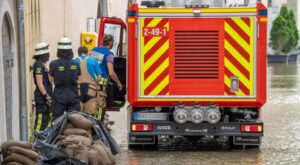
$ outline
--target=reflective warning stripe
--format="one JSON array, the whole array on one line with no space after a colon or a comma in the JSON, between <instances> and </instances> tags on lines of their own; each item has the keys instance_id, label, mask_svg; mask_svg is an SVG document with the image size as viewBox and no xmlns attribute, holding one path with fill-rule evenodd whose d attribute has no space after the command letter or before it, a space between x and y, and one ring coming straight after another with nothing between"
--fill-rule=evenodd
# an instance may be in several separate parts
<instances>
[{"instance_id":1,"label":"reflective warning stripe","mask_svg":"<svg viewBox=\"0 0 300 165\"><path fill-rule=\"evenodd\" d=\"M37 115L38 119L38 120L35 131L38 132L40 132L42 123L42 119L43 117L42 113L38 113L38 117Z\"/></svg>"},{"instance_id":2,"label":"reflective warning stripe","mask_svg":"<svg viewBox=\"0 0 300 165\"><path fill-rule=\"evenodd\" d=\"M261 17L260 20L260 22L267 22L267 17Z\"/></svg>"},{"instance_id":3,"label":"reflective warning stripe","mask_svg":"<svg viewBox=\"0 0 300 165\"><path fill-rule=\"evenodd\" d=\"M107 85L109 80L108 78L101 78L100 82L98 83L101 85Z\"/></svg>"},{"instance_id":4,"label":"reflective warning stripe","mask_svg":"<svg viewBox=\"0 0 300 165\"><path fill-rule=\"evenodd\" d=\"M48 126L46 127L51 128L52 124L52 119L53 115L51 111L50 116L50 118L48 124Z\"/></svg>"},{"instance_id":5,"label":"reflective warning stripe","mask_svg":"<svg viewBox=\"0 0 300 165\"><path fill-rule=\"evenodd\" d=\"M102 107L98 108L98 117L97 115L98 120L101 120L102 118Z\"/></svg>"},{"instance_id":6,"label":"reflective warning stripe","mask_svg":"<svg viewBox=\"0 0 300 165\"><path fill-rule=\"evenodd\" d=\"M224 95L253 96L253 83L254 79L253 75L254 67L254 18L245 18L235 17L233 18L226 18L224 25L225 35L224 46L225 50L224 57L224 64L225 68L224 73ZM229 78L233 76L238 77L239 81L239 88L237 92L231 92L230 89L231 86Z\"/></svg>"},{"instance_id":7,"label":"reflective warning stripe","mask_svg":"<svg viewBox=\"0 0 300 165\"><path fill-rule=\"evenodd\" d=\"M203 8L199 11L201 11L201 13L255 13L257 12L257 8L207 8ZM140 13L193 13L194 11L194 9L190 8L160 8L162 9L158 8L155 9L151 8L141 8L137 11Z\"/></svg>"},{"instance_id":8,"label":"reflective warning stripe","mask_svg":"<svg viewBox=\"0 0 300 165\"><path fill-rule=\"evenodd\" d=\"M145 96L147 95L151 96L164 95L169 95L169 67L170 63L169 54L169 38L168 34L169 30L169 19L165 18L141 18L140 28L142 31L144 27L154 28L155 27L160 28L164 28L168 31L166 36L159 35L157 36L144 36L143 31L140 35L140 43L141 53L140 57L141 69L140 79L141 85L141 96Z\"/></svg>"},{"instance_id":9,"label":"reflective warning stripe","mask_svg":"<svg viewBox=\"0 0 300 165\"><path fill-rule=\"evenodd\" d=\"M135 21L135 19L133 18L128 18L128 23L134 23Z\"/></svg>"}]
</instances>

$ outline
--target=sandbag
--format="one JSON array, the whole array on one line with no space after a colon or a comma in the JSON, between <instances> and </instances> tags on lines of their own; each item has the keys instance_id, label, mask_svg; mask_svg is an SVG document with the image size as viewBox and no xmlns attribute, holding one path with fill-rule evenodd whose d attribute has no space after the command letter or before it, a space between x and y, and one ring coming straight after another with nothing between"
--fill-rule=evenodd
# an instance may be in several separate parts
<instances>
[{"instance_id":1,"label":"sandbag","mask_svg":"<svg viewBox=\"0 0 300 165\"><path fill-rule=\"evenodd\" d=\"M9 152L14 153L20 154L25 156L29 158L34 161L38 161L40 157L39 154L34 151L22 148L17 146L12 146L14 147L10 147L8 150Z\"/></svg>"},{"instance_id":2,"label":"sandbag","mask_svg":"<svg viewBox=\"0 0 300 165\"><path fill-rule=\"evenodd\" d=\"M70 123L68 123L66 127L66 129L71 128L76 128Z\"/></svg>"},{"instance_id":3,"label":"sandbag","mask_svg":"<svg viewBox=\"0 0 300 165\"><path fill-rule=\"evenodd\" d=\"M102 155L103 154L99 153L99 151L91 147L89 147L88 150L89 158L88 156L89 160L89 165L108 165L104 163L109 163L108 160L104 160Z\"/></svg>"},{"instance_id":4,"label":"sandbag","mask_svg":"<svg viewBox=\"0 0 300 165\"><path fill-rule=\"evenodd\" d=\"M7 141L3 143L2 142L1 149L1 150L5 150L13 146L16 146L27 149L31 149L32 151L33 147L32 144L28 142L25 142L12 140L11 141Z\"/></svg>"},{"instance_id":5,"label":"sandbag","mask_svg":"<svg viewBox=\"0 0 300 165\"><path fill-rule=\"evenodd\" d=\"M27 157L20 154L14 153L11 154L4 159L2 163L5 164L8 162L18 162L24 165L37 165L37 162L34 161L28 158Z\"/></svg>"},{"instance_id":6,"label":"sandbag","mask_svg":"<svg viewBox=\"0 0 300 165\"><path fill-rule=\"evenodd\" d=\"M88 130L87 129L88 138L92 140L93 141L94 140L93 137L93 132L91 128Z\"/></svg>"},{"instance_id":7,"label":"sandbag","mask_svg":"<svg viewBox=\"0 0 300 165\"><path fill-rule=\"evenodd\" d=\"M100 156L98 150L95 149L91 147L88 147L88 155L89 165L104 165L101 158L102 158L101 155Z\"/></svg>"},{"instance_id":8,"label":"sandbag","mask_svg":"<svg viewBox=\"0 0 300 165\"><path fill-rule=\"evenodd\" d=\"M97 140L99 141L95 141L93 145L93 147L100 149L101 148L104 150L107 156L110 161L111 164L115 164L115 158L112 154L111 152L101 140Z\"/></svg>"},{"instance_id":9,"label":"sandbag","mask_svg":"<svg viewBox=\"0 0 300 165\"><path fill-rule=\"evenodd\" d=\"M88 146L92 145L92 140L86 137L78 135L71 135L67 136L58 143L59 146L66 146L70 144L74 144Z\"/></svg>"},{"instance_id":10,"label":"sandbag","mask_svg":"<svg viewBox=\"0 0 300 165\"><path fill-rule=\"evenodd\" d=\"M72 135L78 135L86 137L90 137L88 136L88 132L86 130L78 128L69 128L65 130L64 129L64 134L65 136Z\"/></svg>"},{"instance_id":11,"label":"sandbag","mask_svg":"<svg viewBox=\"0 0 300 165\"><path fill-rule=\"evenodd\" d=\"M69 115L68 118L69 120L72 124L73 125L77 128L81 128L87 130L93 126L93 122L89 120L80 114L73 113Z\"/></svg>"},{"instance_id":12,"label":"sandbag","mask_svg":"<svg viewBox=\"0 0 300 165\"><path fill-rule=\"evenodd\" d=\"M96 146L92 146L93 149L97 151L97 153L99 160L96 160L100 163L98 164L109 165L111 164L111 162L108 157L106 153L102 147Z\"/></svg>"},{"instance_id":13,"label":"sandbag","mask_svg":"<svg viewBox=\"0 0 300 165\"><path fill-rule=\"evenodd\" d=\"M87 163L89 162L88 157L88 150L86 146L80 146L78 145L74 150L74 158L78 159L79 160L83 161Z\"/></svg>"},{"instance_id":14,"label":"sandbag","mask_svg":"<svg viewBox=\"0 0 300 165\"><path fill-rule=\"evenodd\" d=\"M96 143L94 144L90 147L97 151L98 156L101 160L102 164L109 165L113 164L113 162L115 161L111 160L110 159L103 146L102 146L98 143Z\"/></svg>"},{"instance_id":15,"label":"sandbag","mask_svg":"<svg viewBox=\"0 0 300 165\"><path fill-rule=\"evenodd\" d=\"M120 151L119 145L117 143L104 126L101 122L98 122L98 126L93 126L93 128L95 135L96 139L101 139L106 146L109 147L113 155L115 155L119 153Z\"/></svg>"},{"instance_id":16,"label":"sandbag","mask_svg":"<svg viewBox=\"0 0 300 165\"><path fill-rule=\"evenodd\" d=\"M23 165L21 163L17 162L8 162L4 165Z\"/></svg>"},{"instance_id":17,"label":"sandbag","mask_svg":"<svg viewBox=\"0 0 300 165\"><path fill-rule=\"evenodd\" d=\"M74 151L77 146L76 144L70 144L62 148L62 151L71 157L74 157Z\"/></svg>"}]
</instances>

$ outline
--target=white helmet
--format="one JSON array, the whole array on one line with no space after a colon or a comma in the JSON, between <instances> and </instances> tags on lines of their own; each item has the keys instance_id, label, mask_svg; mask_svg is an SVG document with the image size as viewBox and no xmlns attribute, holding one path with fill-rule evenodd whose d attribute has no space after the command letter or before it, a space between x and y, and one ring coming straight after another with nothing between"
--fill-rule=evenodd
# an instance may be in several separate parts
<instances>
[{"instance_id":1,"label":"white helmet","mask_svg":"<svg viewBox=\"0 0 300 165\"><path fill-rule=\"evenodd\" d=\"M66 49L64 50L72 49L71 40L70 39L66 37L63 37L59 39L58 44L58 49Z\"/></svg>"},{"instance_id":2,"label":"white helmet","mask_svg":"<svg viewBox=\"0 0 300 165\"><path fill-rule=\"evenodd\" d=\"M49 44L42 42L37 44L36 43L34 56L38 56L43 55L50 52L49 45Z\"/></svg>"}]
</instances>

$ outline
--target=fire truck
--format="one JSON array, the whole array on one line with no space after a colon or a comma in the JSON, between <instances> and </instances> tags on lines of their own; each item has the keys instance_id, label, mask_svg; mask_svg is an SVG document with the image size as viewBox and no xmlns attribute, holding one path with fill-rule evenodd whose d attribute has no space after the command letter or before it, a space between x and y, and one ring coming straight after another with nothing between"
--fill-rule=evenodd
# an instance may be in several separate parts
<instances>
[{"instance_id":1,"label":"fire truck","mask_svg":"<svg viewBox=\"0 0 300 165\"><path fill-rule=\"evenodd\" d=\"M168 6L162 1L142 1L141 4L134 3L127 10L127 34L128 54L126 59L127 63L127 98L129 103L128 110L128 142L129 146L138 145L157 145L161 137L175 138L179 136L188 138L219 137L227 137L232 146L260 146L264 127L261 118L261 107L266 103L266 47L267 9L260 1L253 7L242 6L230 7L211 7L207 5L195 4L176 7Z\"/></svg>"}]
</instances>

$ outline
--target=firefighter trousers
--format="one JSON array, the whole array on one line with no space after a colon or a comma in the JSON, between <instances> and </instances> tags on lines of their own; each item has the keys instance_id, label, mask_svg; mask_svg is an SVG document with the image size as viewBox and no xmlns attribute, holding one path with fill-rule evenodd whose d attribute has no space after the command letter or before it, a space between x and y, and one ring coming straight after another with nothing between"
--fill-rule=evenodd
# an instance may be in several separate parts
<instances>
[{"instance_id":1,"label":"firefighter trousers","mask_svg":"<svg viewBox=\"0 0 300 165\"><path fill-rule=\"evenodd\" d=\"M42 131L48 127L52 126L51 125L51 121L50 108L46 103L42 103L36 102L36 116L35 121L34 132L38 133L38 132Z\"/></svg>"},{"instance_id":2,"label":"firefighter trousers","mask_svg":"<svg viewBox=\"0 0 300 165\"><path fill-rule=\"evenodd\" d=\"M106 93L105 86L100 86L100 90L98 92L98 98L100 105L98 109L98 114L97 118L101 121L103 122L104 118L105 118L106 108L106 99L107 95Z\"/></svg>"},{"instance_id":3,"label":"firefighter trousers","mask_svg":"<svg viewBox=\"0 0 300 165\"><path fill-rule=\"evenodd\" d=\"M53 121L55 120L61 116L66 112L73 111L80 111L80 103L79 101L77 87L73 87L75 88L56 88L53 93L53 100L51 110L53 117Z\"/></svg>"}]
</instances>

